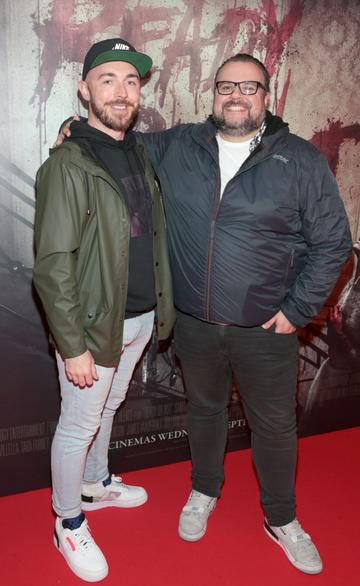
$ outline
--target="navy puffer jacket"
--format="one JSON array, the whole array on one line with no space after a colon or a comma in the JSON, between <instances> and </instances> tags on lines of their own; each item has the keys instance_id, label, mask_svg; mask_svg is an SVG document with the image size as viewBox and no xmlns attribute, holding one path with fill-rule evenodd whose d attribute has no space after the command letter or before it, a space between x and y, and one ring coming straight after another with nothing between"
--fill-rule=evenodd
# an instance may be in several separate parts
<instances>
[{"instance_id":1,"label":"navy puffer jacket","mask_svg":"<svg viewBox=\"0 0 360 586\"><path fill-rule=\"evenodd\" d=\"M265 322L281 309L290 322L297 326L304 326L319 313L332 289L352 247L348 221L335 179L324 156L308 142L289 132L288 125L267 111L267 128L260 145L256 148L227 185L220 201L220 174L216 130L211 118L204 123L180 125L168 131L139 135L146 147L152 163L160 179L165 203L174 291L175 304L181 311L210 322L254 326Z\"/></svg>"}]
</instances>

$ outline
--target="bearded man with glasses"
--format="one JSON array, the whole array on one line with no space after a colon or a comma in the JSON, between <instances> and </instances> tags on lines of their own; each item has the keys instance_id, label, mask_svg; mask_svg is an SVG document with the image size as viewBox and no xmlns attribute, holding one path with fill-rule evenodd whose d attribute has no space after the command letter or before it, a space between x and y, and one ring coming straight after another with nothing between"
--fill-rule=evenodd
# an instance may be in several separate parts
<instances>
[{"instance_id":1,"label":"bearded man with glasses","mask_svg":"<svg viewBox=\"0 0 360 586\"><path fill-rule=\"evenodd\" d=\"M297 450L296 399L298 343L296 329L307 324L319 313L351 251L352 245L348 222L335 180L323 155L307 141L290 133L287 123L268 112L270 76L261 61L247 54L237 54L223 63L216 73L212 116L204 123L180 125L167 131L136 135L144 144L161 183L167 220L169 248L177 319L175 327L175 349L181 363L188 401L188 431L192 460L192 491L180 515L179 536L188 541L197 541L205 535L209 515L214 510L224 479L223 463L228 431L228 406L231 396L233 375L236 380L251 433L253 456L260 486L266 534L282 548L293 565L304 573L315 574L322 571L322 562L315 546L296 518L294 482Z\"/></svg>"},{"instance_id":2,"label":"bearded man with glasses","mask_svg":"<svg viewBox=\"0 0 360 586\"><path fill-rule=\"evenodd\" d=\"M296 328L304 326L319 313L351 250L351 238L346 214L333 176L324 157L308 142L289 133L288 125L269 112L269 74L261 62L248 54L238 54L226 61L216 73L212 116L205 123L181 125L168 131L140 135L161 182L165 203L177 320L175 327L175 349L181 363L188 401L188 430L192 461L192 491L180 515L179 534L184 540L197 541L205 535L209 514L214 510L224 478L223 463L228 431L228 406L235 377L251 432L253 456L260 486L266 534L282 548L293 565L304 573L315 574L322 571L322 561L315 546L296 518L294 483L297 451L296 400L298 342Z\"/></svg>"}]
</instances>

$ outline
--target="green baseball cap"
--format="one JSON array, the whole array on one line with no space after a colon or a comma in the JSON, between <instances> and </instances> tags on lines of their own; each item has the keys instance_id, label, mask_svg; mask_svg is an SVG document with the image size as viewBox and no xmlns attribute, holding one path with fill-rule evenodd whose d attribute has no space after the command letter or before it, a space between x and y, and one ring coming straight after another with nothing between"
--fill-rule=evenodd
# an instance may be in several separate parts
<instances>
[{"instance_id":1,"label":"green baseball cap","mask_svg":"<svg viewBox=\"0 0 360 586\"><path fill-rule=\"evenodd\" d=\"M150 70L152 66L152 59L147 55L139 52L129 43L125 40L118 38L114 38L101 41L92 45L85 57L82 74L82 78L84 81L89 71L97 66L107 62L116 61L122 61L132 64L137 70L141 78L145 76Z\"/></svg>"}]
</instances>

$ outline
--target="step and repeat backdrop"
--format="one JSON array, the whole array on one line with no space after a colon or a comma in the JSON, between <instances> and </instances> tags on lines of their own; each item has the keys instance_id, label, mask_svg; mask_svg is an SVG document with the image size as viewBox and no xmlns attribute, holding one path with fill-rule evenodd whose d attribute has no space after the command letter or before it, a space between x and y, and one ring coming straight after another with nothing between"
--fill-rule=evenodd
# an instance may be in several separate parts
<instances>
[{"instance_id":1,"label":"step and repeat backdrop","mask_svg":"<svg viewBox=\"0 0 360 586\"><path fill-rule=\"evenodd\" d=\"M360 189L358 99L360 73L358 0L316 0L181 0L1 0L0 5L1 113L0 130L0 495L49 486L49 450L59 412L59 393L53 354L49 346L44 318L32 286L34 205L34 179L38 167L45 160L56 137L60 123L71 114L83 113L76 92L84 55L93 42L117 36L127 39L139 50L151 54L154 64L151 77L142 89L143 108L136 127L143 131L161 130L186 121L203 121L211 111L213 79L220 62L239 51L248 52L264 61L271 75L272 112L281 115L290 125L292 131L311 141L326 155L339 184L352 229L354 252L320 317L300 333L300 352L298 390L299 433L303 436L360 424L360 280L359 245ZM126 402L117 413L110 448L111 468L117 472L189 459L186 425L186 402L181 373L174 358L173 341L159 349L154 337L135 371ZM249 447L249 433L235 386L230 406L229 450Z\"/></svg>"}]
</instances>

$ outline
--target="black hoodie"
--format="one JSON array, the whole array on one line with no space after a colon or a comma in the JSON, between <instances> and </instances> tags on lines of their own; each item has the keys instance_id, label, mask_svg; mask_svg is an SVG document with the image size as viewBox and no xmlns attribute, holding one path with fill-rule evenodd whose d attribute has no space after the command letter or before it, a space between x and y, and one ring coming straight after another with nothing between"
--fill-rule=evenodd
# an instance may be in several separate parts
<instances>
[{"instance_id":1,"label":"black hoodie","mask_svg":"<svg viewBox=\"0 0 360 586\"><path fill-rule=\"evenodd\" d=\"M131 225L130 234L128 291L125 317L130 318L150 310L156 305L155 285L153 272L152 227L152 208L151 195L145 180L144 171L134 148L135 144L134 134L130 131L125 134L124 140L118 141L107 134L91 126L85 121L74 121L71 126L71 137L65 140L77 141L111 176L115 181L124 197L129 212Z\"/></svg>"}]
</instances>

